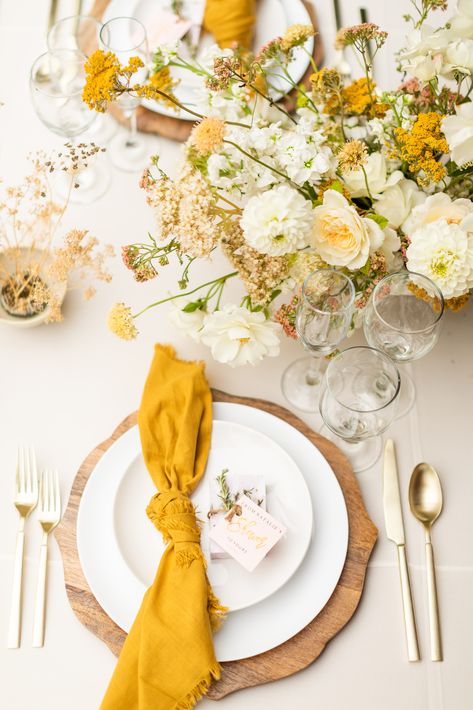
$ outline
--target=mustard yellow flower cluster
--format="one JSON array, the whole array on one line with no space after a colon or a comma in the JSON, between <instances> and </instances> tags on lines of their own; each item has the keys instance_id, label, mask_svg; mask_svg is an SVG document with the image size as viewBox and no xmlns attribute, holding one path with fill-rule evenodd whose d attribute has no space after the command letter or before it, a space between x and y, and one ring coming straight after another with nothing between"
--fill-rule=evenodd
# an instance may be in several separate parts
<instances>
[{"instance_id":1,"label":"mustard yellow flower cluster","mask_svg":"<svg viewBox=\"0 0 473 710\"><path fill-rule=\"evenodd\" d=\"M313 36L315 33L314 29L312 25L294 24L287 29L281 40L281 48L283 52L287 52L294 47L299 46L305 43L309 37Z\"/></svg>"},{"instance_id":2,"label":"mustard yellow flower cluster","mask_svg":"<svg viewBox=\"0 0 473 710\"><path fill-rule=\"evenodd\" d=\"M225 124L221 119L214 117L205 117L192 131L191 141L196 150L199 155L207 155L221 147L224 138Z\"/></svg>"},{"instance_id":3,"label":"mustard yellow flower cluster","mask_svg":"<svg viewBox=\"0 0 473 710\"><path fill-rule=\"evenodd\" d=\"M169 66L166 66L161 69L150 76L149 83L142 85L136 85L132 88L137 94L143 98L150 98L162 103L170 108L177 109L176 101L173 92L178 82L171 77Z\"/></svg>"},{"instance_id":4,"label":"mustard yellow flower cluster","mask_svg":"<svg viewBox=\"0 0 473 710\"><path fill-rule=\"evenodd\" d=\"M419 114L410 130L398 128L394 131L398 146L399 158L407 163L411 172L416 173L423 171L426 180L419 178L418 182L439 182L446 173L446 169L439 161L442 154L448 153L449 149L447 142L441 131L441 122L444 117L440 114L433 112Z\"/></svg>"}]
</instances>

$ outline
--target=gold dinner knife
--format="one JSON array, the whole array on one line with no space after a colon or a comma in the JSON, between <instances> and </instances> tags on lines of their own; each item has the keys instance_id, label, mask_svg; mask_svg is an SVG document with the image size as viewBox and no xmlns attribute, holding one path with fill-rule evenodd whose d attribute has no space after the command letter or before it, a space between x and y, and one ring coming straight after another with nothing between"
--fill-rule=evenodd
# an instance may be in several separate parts
<instances>
[{"instance_id":1,"label":"gold dinner knife","mask_svg":"<svg viewBox=\"0 0 473 710\"><path fill-rule=\"evenodd\" d=\"M412 662L420 660L419 648L413 603L406 554L404 526L402 512L394 442L390 439L385 443L384 456L383 485L383 499L386 531L388 538L394 542L397 548L406 636L408 659Z\"/></svg>"}]
</instances>

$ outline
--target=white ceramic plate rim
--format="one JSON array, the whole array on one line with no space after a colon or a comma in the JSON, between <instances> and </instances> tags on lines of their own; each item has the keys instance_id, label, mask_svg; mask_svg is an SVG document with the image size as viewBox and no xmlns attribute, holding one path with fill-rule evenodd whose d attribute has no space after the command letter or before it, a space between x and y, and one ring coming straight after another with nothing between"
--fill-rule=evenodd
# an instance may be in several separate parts
<instances>
[{"instance_id":1,"label":"white ceramic plate rim","mask_svg":"<svg viewBox=\"0 0 473 710\"><path fill-rule=\"evenodd\" d=\"M215 637L216 657L221 661L231 661L259 654L284 642L299 632L318 615L332 595L344 566L348 542L348 519L344 497L333 471L318 449L299 431L286 422L264 411L249 406L230 403L214 403L215 418L242 424L255 429L277 441L295 461L305 477L312 499L314 511L314 538L301 565L290 581L275 593L262 602L231 614ZM79 507L77 540L80 560L83 565L80 549L79 530L81 511ZM110 605L97 600L110 617ZM120 580L115 579L115 585L120 584Z\"/></svg>"},{"instance_id":2,"label":"white ceramic plate rim","mask_svg":"<svg viewBox=\"0 0 473 710\"><path fill-rule=\"evenodd\" d=\"M203 527L202 546L208 562L208 571L211 581L214 572L218 575L220 566L226 568L225 585L214 584L214 591L224 605L234 612L260 602L278 590L296 572L306 553L311 540L313 514L310 494L303 475L284 449L269 437L245 425L214 419L212 429L217 438L212 440L212 446L218 450L225 442L225 436L242 438L242 444L247 439L245 447L255 444L275 457L271 480L272 485L279 489L273 501L284 508L284 499L289 499L298 510L292 514L288 507L286 524L288 528L281 557L276 557L284 566L271 582L271 572L275 564L270 555L254 573L245 572L232 560L210 560L209 555L208 525ZM104 601L108 609L111 594L109 576L103 576L103 568L99 567L96 574L96 558L99 553L96 541L100 534L100 547L107 551L107 556L114 571L122 579L126 578L125 565L129 571L130 576L139 581L141 589L137 594L137 599L141 599L152 580L146 583L131 568L120 546L116 523L116 501L130 464L142 456L138 429L136 425L112 444L114 457L129 461L129 466L122 466L117 475L108 463L110 459L105 457L99 461L84 490L81 502L82 517L77 529L80 534L80 549L84 562L84 573L96 598ZM198 510L205 511L209 509L209 473L208 469L192 496ZM126 612L112 618L120 627L127 631L136 611L128 593ZM153 577L157 568L165 547L163 544L153 561ZM99 508L108 525L103 525L94 514ZM113 606L115 614L123 608ZM119 603L125 601L122 597L115 600ZM231 432L225 433L226 427L231 427ZM143 461L143 476L147 476ZM105 496L104 485L109 487ZM240 577L244 578L239 587ZM245 463L253 463L245 458ZM110 506L114 512L110 516ZM152 535L156 532L149 528ZM113 525L109 526L112 517Z\"/></svg>"},{"instance_id":3,"label":"white ceramic plate rim","mask_svg":"<svg viewBox=\"0 0 473 710\"><path fill-rule=\"evenodd\" d=\"M293 58L288 67L292 79L296 83L302 78L310 61L309 56L312 56L314 45L314 38L310 37L302 48L294 48ZM310 16L301 0L279 0L286 15L288 27L294 24L312 24ZM102 20L103 24L114 17L127 16L132 16L139 0L135 0L132 11L129 0L111 0L105 11ZM182 120L195 121L195 117L185 111L170 108L153 100L144 99L142 105L153 112ZM284 85L281 89L281 96L291 88Z\"/></svg>"}]
</instances>

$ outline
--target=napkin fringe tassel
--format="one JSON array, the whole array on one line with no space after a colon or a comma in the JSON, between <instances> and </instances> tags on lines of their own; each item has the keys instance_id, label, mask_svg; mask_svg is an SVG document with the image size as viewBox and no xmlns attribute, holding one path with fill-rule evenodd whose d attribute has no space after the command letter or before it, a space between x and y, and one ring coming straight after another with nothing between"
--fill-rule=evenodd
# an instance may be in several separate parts
<instances>
[{"instance_id":1,"label":"napkin fringe tassel","mask_svg":"<svg viewBox=\"0 0 473 710\"><path fill-rule=\"evenodd\" d=\"M185 698L179 701L174 710L191 710L195 705L207 692L210 686L214 680L218 680L220 678L221 670L219 665L217 662L209 671L206 677L197 684L194 689L189 692Z\"/></svg>"}]
</instances>

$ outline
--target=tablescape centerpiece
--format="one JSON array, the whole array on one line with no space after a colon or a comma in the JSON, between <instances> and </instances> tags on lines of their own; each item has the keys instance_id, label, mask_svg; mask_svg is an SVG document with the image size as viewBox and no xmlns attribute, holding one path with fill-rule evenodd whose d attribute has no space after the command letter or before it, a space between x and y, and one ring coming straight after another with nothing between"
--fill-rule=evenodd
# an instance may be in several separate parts
<instances>
[{"instance_id":1,"label":"tablescape centerpiece","mask_svg":"<svg viewBox=\"0 0 473 710\"><path fill-rule=\"evenodd\" d=\"M100 247L97 239L89 235L88 230L72 229L59 239L58 235L69 201L69 196L75 188L75 173L99 150L95 145L81 144L77 146L66 144L62 152L49 154L41 152L31 155L31 171L16 186L5 186L0 203L0 320L9 324L28 326L63 320L61 306L67 290L84 284L83 294L86 301L94 296L95 290L90 280L109 282L112 278L106 267L106 260L114 254L111 246ZM54 197L51 178L58 173L69 182L68 192L64 200L58 201Z\"/></svg>"},{"instance_id":2,"label":"tablescape centerpiece","mask_svg":"<svg viewBox=\"0 0 473 710\"><path fill-rule=\"evenodd\" d=\"M185 146L182 166L174 181L162 171L156 158L141 182L157 220L156 234L147 242L136 242L123 249L124 262L140 282L153 278L172 260L183 268L178 280L179 292L134 313L128 305L118 304L111 311L109 325L122 339L137 337L136 317L153 306L177 298L173 321L193 338L210 347L216 360L235 366L278 354L281 328L290 337L296 336L294 321L301 283L312 270L329 265L344 272L353 280L357 292L355 325L376 283L386 274L404 267L429 277L442 291L448 309L457 310L467 303L473 282L472 124L472 30L466 3L441 29L433 30L427 22L431 13L446 10L445 0L424 0L407 19L411 26L406 45L398 54L403 83L394 90L380 91L372 77L372 58L384 44L387 34L371 22L341 30L336 39L337 47L354 48L363 68L363 75L346 86L337 70L313 67L310 87L295 86L287 69L292 54L301 49L314 30L309 26L294 26L254 54L236 49L214 50L198 65L182 60L177 47L159 47L154 54L152 81L143 86L133 83L133 71L125 77L114 55L100 53L90 58L84 98L91 108L102 109L124 91L176 103L172 93L174 67L204 75L206 87L187 110L201 119ZM190 275L195 261L208 258L219 246L231 262L231 269L199 285L190 287ZM290 115L273 86L282 79L298 96L298 110ZM240 303L224 303L222 296L226 283L239 276L246 291ZM279 295L285 299L277 308L274 301Z\"/></svg>"}]
</instances>

